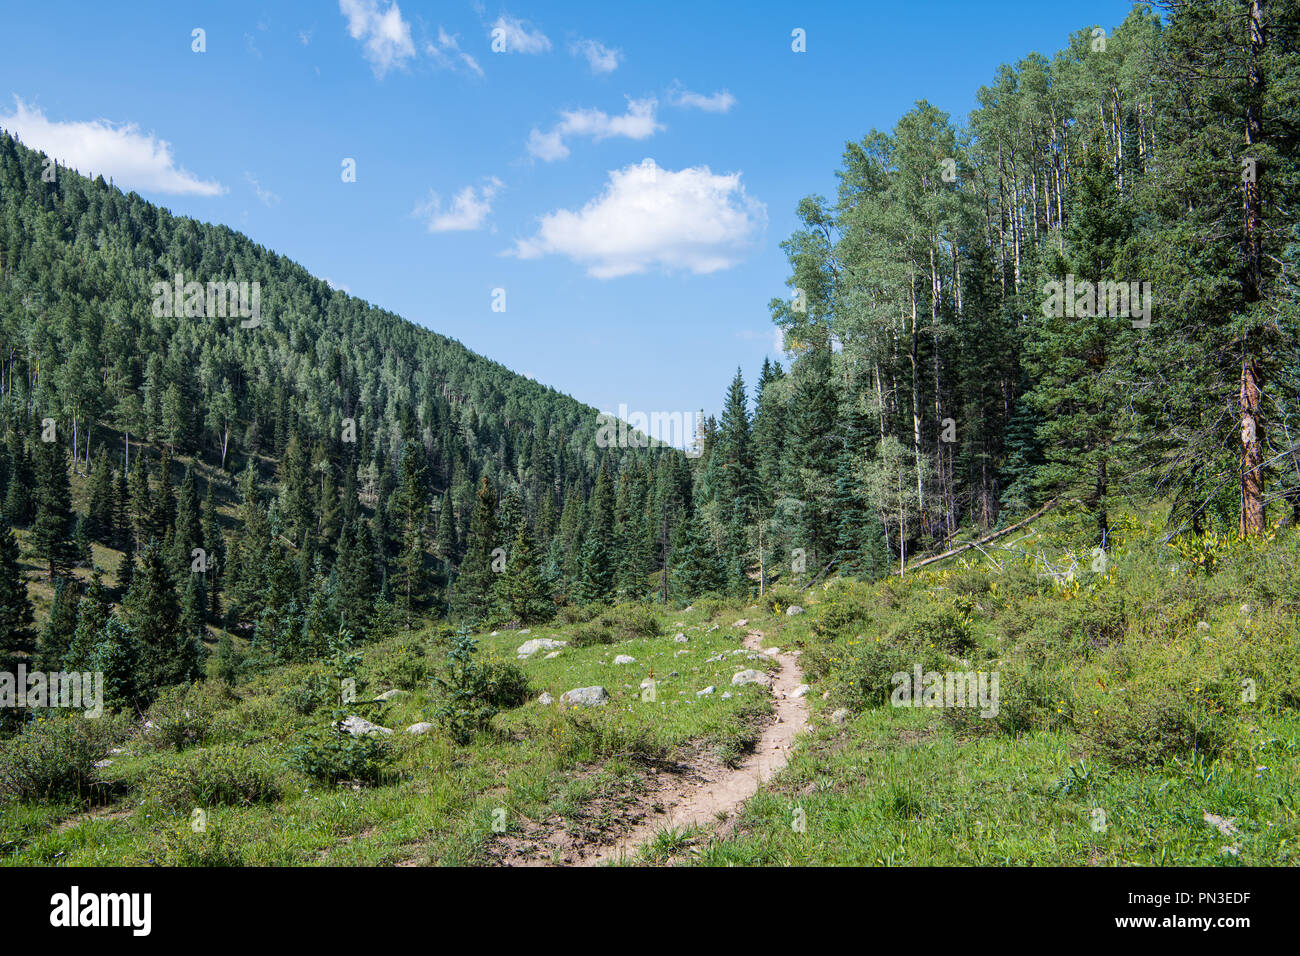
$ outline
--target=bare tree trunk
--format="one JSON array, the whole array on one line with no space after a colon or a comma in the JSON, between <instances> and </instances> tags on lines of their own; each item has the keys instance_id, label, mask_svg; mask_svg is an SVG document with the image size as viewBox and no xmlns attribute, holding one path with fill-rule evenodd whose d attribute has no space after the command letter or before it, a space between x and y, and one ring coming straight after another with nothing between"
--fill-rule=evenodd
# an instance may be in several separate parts
<instances>
[{"instance_id":1,"label":"bare tree trunk","mask_svg":"<svg viewBox=\"0 0 1300 956\"><path fill-rule=\"evenodd\" d=\"M1265 530L1265 511L1263 499L1263 462L1260 411L1263 388L1263 378L1258 353L1260 346L1258 333L1248 329L1243 346L1240 393L1239 398L1241 417L1241 511L1240 530L1243 535L1260 535ZM1248 152L1263 139L1261 108L1264 83L1260 63L1265 43L1263 23L1265 0L1252 0L1249 17L1250 41L1246 125L1246 140ZM1245 249L1244 274L1244 298L1248 308L1261 299L1261 205L1257 175L1244 182Z\"/></svg>"}]
</instances>

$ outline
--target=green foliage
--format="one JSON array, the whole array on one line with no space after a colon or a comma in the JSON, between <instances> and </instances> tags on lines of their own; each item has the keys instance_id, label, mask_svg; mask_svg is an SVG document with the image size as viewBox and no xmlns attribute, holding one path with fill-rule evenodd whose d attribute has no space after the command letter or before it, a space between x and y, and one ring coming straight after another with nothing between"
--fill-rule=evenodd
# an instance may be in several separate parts
<instances>
[{"instance_id":1,"label":"green foliage","mask_svg":"<svg viewBox=\"0 0 1300 956\"><path fill-rule=\"evenodd\" d=\"M391 745L380 736L363 734L354 735L342 729L341 723L348 715L345 710L335 709L329 729L310 733L304 742L289 749L288 765L307 776L331 786L344 782L354 782L374 784L380 781L393 757Z\"/></svg>"},{"instance_id":2,"label":"green foliage","mask_svg":"<svg viewBox=\"0 0 1300 956\"><path fill-rule=\"evenodd\" d=\"M185 754L182 758L153 766L138 784L137 790L144 803L155 805L168 812L188 812L195 808L206 809L222 806L244 806L274 801L281 796L280 787L265 757L240 746L225 745L206 748Z\"/></svg>"},{"instance_id":3,"label":"green foliage","mask_svg":"<svg viewBox=\"0 0 1300 956\"><path fill-rule=\"evenodd\" d=\"M107 716L91 720L80 714L60 714L53 716L41 716L28 721L17 735L0 743L0 795L19 800L46 801L63 800L83 802L89 798L92 784L99 778L95 763L106 758L109 748L121 739L124 730L122 722Z\"/></svg>"}]
</instances>

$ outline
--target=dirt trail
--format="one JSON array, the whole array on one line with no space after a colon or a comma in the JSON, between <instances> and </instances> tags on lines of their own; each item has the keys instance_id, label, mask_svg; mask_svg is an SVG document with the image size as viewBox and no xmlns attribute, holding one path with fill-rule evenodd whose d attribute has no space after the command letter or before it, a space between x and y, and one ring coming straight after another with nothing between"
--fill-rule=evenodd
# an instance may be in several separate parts
<instances>
[{"instance_id":1,"label":"dirt trail","mask_svg":"<svg viewBox=\"0 0 1300 956\"><path fill-rule=\"evenodd\" d=\"M772 675L775 719L767 724L753 750L737 768L732 769L714 762L687 767L685 772L676 774L654 794L654 802L663 812L651 811L614 845L603 847L592 847L567 863L571 865L590 866L633 857L638 847L666 828L683 829L690 826L708 826L718 821L720 814L734 814L741 804L755 794L760 786L786 765L796 734L807 725L808 711L805 699L792 697L793 692L803 681L796 655L785 649L776 657L781 669ZM762 653L764 636L760 631L750 631L743 642L746 648Z\"/></svg>"}]
</instances>

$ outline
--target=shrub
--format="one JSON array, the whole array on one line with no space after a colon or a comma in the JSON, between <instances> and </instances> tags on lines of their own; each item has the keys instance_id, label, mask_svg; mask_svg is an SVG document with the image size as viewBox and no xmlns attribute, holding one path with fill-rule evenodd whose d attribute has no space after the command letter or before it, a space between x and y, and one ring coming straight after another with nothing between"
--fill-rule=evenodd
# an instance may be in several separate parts
<instances>
[{"instance_id":1,"label":"shrub","mask_svg":"<svg viewBox=\"0 0 1300 956\"><path fill-rule=\"evenodd\" d=\"M570 646L578 648L615 643L614 633L606 627L593 623L589 623L576 628L571 633L569 639Z\"/></svg>"},{"instance_id":2,"label":"shrub","mask_svg":"<svg viewBox=\"0 0 1300 956\"><path fill-rule=\"evenodd\" d=\"M513 661L493 659L483 664L484 674L484 695L489 704L500 711L523 705L529 699L530 693L528 679L524 670L519 664Z\"/></svg>"},{"instance_id":3,"label":"shrub","mask_svg":"<svg viewBox=\"0 0 1300 956\"><path fill-rule=\"evenodd\" d=\"M440 698L440 703L434 714L435 720L443 726L458 744L468 744L475 730L485 728L502 706L517 706L527 698L528 686L523 671L513 662L496 661L485 663L475 659L476 642L466 633L461 633L454 639L446 660L444 672L433 679Z\"/></svg>"},{"instance_id":4,"label":"shrub","mask_svg":"<svg viewBox=\"0 0 1300 956\"><path fill-rule=\"evenodd\" d=\"M924 671L945 670L948 666L946 657L932 648L916 648L893 644L882 639L863 642L855 642L831 657L828 662L827 679L833 701L856 711L889 703L894 687L893 675L902 672L910 674L918 663Z\"/></svg>"},{"instance_id":5,"label":"shrub","mask_svg":"<svg viewBox=\"0 0 1300 956\"><path fill-rule=\"evenodd\" d=\"M567 605L560 608L558 614L560 621L568 625L587 623L597 616L601 609L599 605L593 604L585 605Z\"/></svg>"},{"instance_id":6,"label":"shrub","mask_svg":"<svg viewBox=\"0 0 1300 956\"><path fill-rule=\"evenodd\" d=\"M303 743L289 749L288 765L312 778L333 786L343 781L374 783L379 780L392 757L392 750L386 739L373 735L352 735L339 726L347 715L345 711L335 710L333 716L333 721L328 729L311 733Z\"/></svg>"},{"instance_id":7,"label":"shrub","mask_svg":"<svg viewBox=\"0 0 1300 956\"><path fill-rule=\"evenodd\" d=\"M1228 753L1235 743L1235 730L1231 716L1222 707L1193 688L1182 685L1164 685L1151 681L1139 681L1098 696L1095 706L1080 715L1080 730L1094 751L1118 766L1152 765L1171 757L1199 754L1209 759Z\"/></svg>"},{"instance_id":8,"label":"shrub","mask_svg":"<svg viewBox=\"0 0 1300 956\"><path fill-rule=\"evenodd\" d=\"M322 673L314 673L309 675L302 681L285 690L280 696L284 704L295 713L304 716L312 713L327 703L332 703L338 696L335 682L330 676Z\"/></svg>"},{"instance_id":9,"label":"shrub","mask_svg":"<svg viewBox=\"0 0 1300 956\"><path fill-rule=\"evenodd\" d=\"M140 783L139 790L144 800L174 812L219 806L246 805L272 801L280 797L280 789L269 769L245 749L237 746L221 746L201 750L153 768Z\"/></svg>"},{"instance_id":10,"label":"shrub","mask_svg":"<svg viewBox=\"0 0 1300 956\"><path fill-rule=\"evenodd\" d=\"M60 716L40 717L28 722L16 736L0 744L0 794L20 800L85 799L97 776L95 762L104 759L109 749L126 731L122 720L107 716L91 720L80 714Z\"/></svg>"},{"instance_id":11,"label":"shrub","mask_svg":"<svg viewBox=\"0 0 1300 956\"><path fill-rule=\"evenodd\" d=\"M366 682L406 690L413 690L425 684L430 676L429 660L421 643L415 640L408 639L382 651L368 662L366 668Z\"/></svg>"},{"instance_id":12,"label":"shrub","mask_svg":"<svg viewBox=\"0 0 1300 956\"><path fill-rule=\"evenodd\" d=\"M615 640L626 640L638 638L652 638L660 635L662 628L659 616L652 608L641 604L628 603L619 605L601 614L598 623L612 632Z\"/></svg>"},{"instance_id":13,"label":"shrub","mask_svg":"<svg viewBox=\"0 0 1300 956\"><path fill-rule=\"evenodd\" d=\"M148 727L145 738L157 749L171 748L177 751L203 742L207 739L215 713L222 707L236 700L224 684L192 684L164 688L148 711Z\"/></svg>"}]
</instances>

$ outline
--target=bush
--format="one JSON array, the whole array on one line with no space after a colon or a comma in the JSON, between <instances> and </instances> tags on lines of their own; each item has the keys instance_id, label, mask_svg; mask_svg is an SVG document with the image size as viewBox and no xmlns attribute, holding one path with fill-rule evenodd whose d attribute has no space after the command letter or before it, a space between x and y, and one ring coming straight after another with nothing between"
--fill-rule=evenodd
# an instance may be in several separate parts
<instances>
[{"instance_id":1,"label":"bush","mask_svg":"<svg viewBox=\"0 0 1300 956\"><path fill-rule=\"evenodd\" d=\"M1094 751L1118 766L1156 765L1166 758L1198 754L1210 760L1228 752L1235 744L1235 729L1231 718L1221 707L1191 688L1143 683L1118 688L1100 697L1097 706L1081 715L1080 730Z\"/></svg>"},{"instance_id":2,"label":"bush","mask_svg":"<svg viewBox=\"0 0 1300 956\"><path fill-rule=\"evenodd\" d=\"M652 638L661 635L662 627L658 614L650 607L642 604L627 603L619 605L601 614L599 618L599 624L610 631L616 640L627 640L639 638Z\"/></svg>"},{"instance_id":3,"label":"bush","mask_svg":"<svg viewBox=\"0 0 1300 956\"><path fill-rule=\"evenodd\" d=\"M487 702L499 711L521 706L529 699L530 693L528 679L524 670L519 664L513 661L493 659L483 664L484 674L484 695Z\"/></svg>"},{"instance_id":4,"label":"bush","mask_svg":"<svg viewBox=\"0 0 1300 956\"><path fill-rule=\"evenodd\" d=\"M245 749L234 746L222 746L202 750L153 768L140 783L139 790L144 800L173 812L220 806L250 805L279 799L280 790L271 771Z\"/></svg>"},{"instance_id":5,"label":"bush","mask_svg":"<svg viewBox=\"0 0 1300 956\"><path fill-rule=\"evenodd\" d=\"M430 674L429 661L423 646L419 641L408 639L382 651L367 663L365 677L366 683L397 688L410 691L422 686L428 681Z\"/></svg>"},{"instance_id":6,"label":"bush","mask_svg":"<svg viewBox=\"0 0 1300 956\"><path fill-rule=\"evenodd\" d=\"M91 720L80 714L62 715L37 718L28 722L17 736L0 744L0 795L22 800L85 799L97 775L95 762L104 759L108 751L125 733L125 725L121 720L107 716Z\"/></svg>"},{"instance_id":7,"label":"bush","mask_svg":"<svg viewBox=\"0 0 1300 956\"><path fill-rule=\"evenodd\" d=\"M875 602L870 587L853 582L841 580L825 590L823 599L812 612L811 630L820 637L835 637L864 632L871 627L875 614Z\"/></svg>"},{"instance_id":8,"label":"bush","mask_svg":"<svg viewBox=\"0 0 1300 956\"><path fill-rule=\"evenodd\" d=\"M923 647L931 644L951 654L962 655L976 646L969 598L958 598L924 606L919 610L911 611L889 629L889 639L891 643L910 644Z\"/></svg>"},{"instance_id":9,"label":"bush","mask_svg":"<svg viewBox=\"0 0 1300 956\"><path fill-rule=\"evenodd\" d=\"M596 623L589 623L576 628L570 633L569 642L571 647L578 648L615 643L614 633L607 628Z\"/></svg>"},{"instance_id":10,"label":"bush","mask_svg":"<svg viewBox=\"0 0 1300 956\"><path fill-rule=\"evenodd\" d=\"M162 689L147 715L149 725L145 737L157 749L171 748L179 752L186 747L202 743L207 739L216 712L236 700L225 685L196 683L192 685L180 685Z\"/></svg>"},{"instance_id":11,"label":"bush","mask_svg":"<svg viewBox=\"0 0 1300 956\"><path fill-rule=\"evenodd\" d=\"M902 672L911 674L919 662L923 672L949 669L946 657L932 648L911 648L881 640L873 640L860 643L856 642L831 656L827 662L827 680L833 701L856 711L889 703L895 685L892 675Z\"/></svg>"},{"instance_id":12,"label":"bush","mask_svg":"<svg viewBox=\"0 0 1300 956\"><path fill-rule=\"evenodd\" d=\"M321 673L309 674L303 681L284 691L280 696L284 704L296 714L304 716L309 715L327 703L333 703L338 697L336 682L328 675Z\"/></svg>"},{"instance_id":13,"label":"bush","mask_svg":"<svg viewBox=\"0 0 1300 956\"><path fill-rule=\"evenodd\" d=\"M597 616L601 609L599 605L593 604L585 605L567 605L560 608L558 612L559 621L568 625L587 623Z\"/></svg>"},{"instance_id":14,"label":"bush","mask_svg":"<svg viewBox=\"0 0 1300 956\"><path fill-rule=\"evenodd\" d=\"M330 728L310 734L305 742L289 749L288 762L290 767L308 776L332 786L344 781L377 783L392 758L392 751L387 741L376 735L352 735L339 726L347 715L345 711L335 710Z\"/></svg>"}]
</instances>

